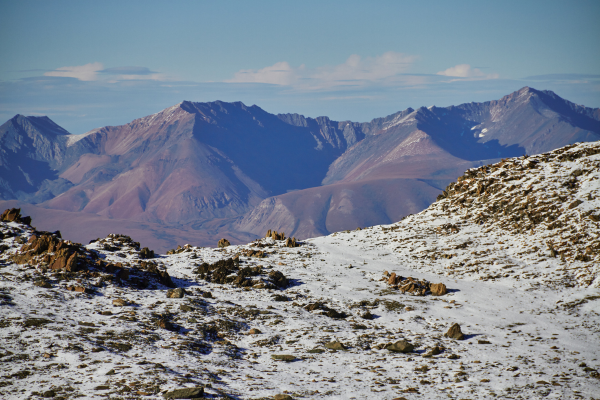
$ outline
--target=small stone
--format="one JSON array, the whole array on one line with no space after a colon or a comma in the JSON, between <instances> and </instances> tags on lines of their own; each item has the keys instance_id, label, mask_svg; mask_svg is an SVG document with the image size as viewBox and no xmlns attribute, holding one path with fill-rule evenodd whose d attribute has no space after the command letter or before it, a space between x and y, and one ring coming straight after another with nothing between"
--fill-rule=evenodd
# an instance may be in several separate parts
<instances>
[{"instance_id":1,"label":"small stone","mask_svg":"<svg viewBox=\"0 0 600 400\"><path fill-rule=\"evenodd\" d=\"M272 296L272 298L273 300L279 302L285 302L290 301L289 297L286 296L281 294L276 294Z\"/></svg>"},{"instance_id":2,"label":"small stone","mask_svg":"<svg viewBox=\"0 0 600 400\"><path fill-rule=\"evenodd\" d=\"M368 311L367 311L361 315L361 318L368 320L371 320L375 318L375 316L371 313Z\"/></svg>"},{"instance_id":3,"label":"small stone","mask_svg":"<svg viewBox=\"0 0 600 400\"><path fill-rule=\"evenodd\" d=\"M89 289L81 286L68 286L67 289L68 291L72 291L76 292L89 294L93 292Z\"/></svg>"},{"instance_id":4,"label":"small stone","mask_svg":"<svg viewBox=\"0 0 600 400\"><path fill-rule=\"evenodd\" d=\"M290 362L296 360L296 357L292 355L271 355L271 357L272 359L281 361Z\"/></svg>"},{"instance_id":5,"label":"small stone","mask_svg":"<svg viewBox=\"0 0 600 400\"><path fill-rule=\"evenodd\" d=\"M40 279L34 282L34 284L35 286L43 288L50 288L52 287L50 283L47 281L43 279Z\"/></svg>"},{"instance_id":6,"label":"small stone","mask_svg":"<svg viewBox=\"0 0 600 400\"><path fill-rule=\"evenodd\" d=\"M227 247L230 246L230 242L227 239L223 238L218 241L218 247L221 248Z\"/></svg>"},{"instance_id":7,"label":"small stone","mask_svg":"<svg viewBox=\"0 0 600 400\"><path fill-rule=\"evenodd\" d=\"M123 307L128 305L128 303L125 299L119 298L112 300L113 307L114 306Z\"/></svg>"},{"instance_id":8,"label":"small stone","mask_svg":"<svg viewBox=\"0 0 600 400\"><path fill-rule=\"evenodd\" d=\"M432 357L436 355L439 355L443 350L444 349L438 346L433 347L428 353L424 354L423 357L431 358Z\"/></svg>"},{"instance_id":9,"label":"small stone","mask_svg":"<svg viewBox=\"0 0 600 400\"><path fill-rule=\"evenodd\" d=\"M578 206L583 203L583 201L578 199L577 199L568 206L568 209L572 209Z\"/></svg>"},{"instance_id":10,"label":"small stone","mask_svg":"<svg viewBox=\"0 0 600 400\"><path fill-rule=\"evenodd\" d=\"M333 341L335 342L330 342L325 344L325 346L327 349L339 351L337 350L346 350L346 348L342 343L338 341Z\"/></svg>"},{"instance_id":11,"label":"small stone","mask_svg":"<svg viewBox=\"0 0 600 400\"><path fill-rule=\"evenodd\" d=\"M464 334L462 333L460 325L458 323L454 323L449 329L444 336L454 339L459 340L464 340L465 338Z\"/></svg>"},{"instance_id":12,"label":"small stone","mask_svg":"<svg viewBox=\"0 0 600 400\"><path fill-rule=\"evenodd\" d=\"M185 388L173 390L168 392L163 395L165 399L193 399L200 398L204 397L204 387L196 387L192 388Z\"/></svg>"},{"instance_id":13,"label":"small stone","mask_svg":"<svg viewBox=\"0 0 600 400\"><path fill-rule=\"evenodd\" d=\"M414 346L412 344L405 340L401 340L391 344L387 345L385 348L390 351L394 352L409 353L413 351L414 350Z\"/></svg>"},{"instance_id":14,"label":"small stone","mask_svg":"<svg viewBox=\"0 0 600 400\"><path fill-rule=\"evenodd\" d=\"M263 333L258 329L256 328L253 328L247 333L250 335L255 335Z\"/></svg>"},{"instance_id":15,"label":"small stone","mask_svg":"<svg viewBox=\"0 0 600 400\"><path fill-rule=\"evenodd\" d=\"M105 375L108 376L115 375L116 373L114 369L109 370Z\"/></svg>"},{"instance_id":16,"label":"small stone","mask_svg":"<svg viewBox=\"0 0 600 400\"><path fill-rule=\"evenodd\" d=\"M175 331L176 329L174 325L172 323L165 319L160 319L159 321L158 319L157 326L160 328L165 329L171 331Z\"/></svg>"},{"instance_id":17,"label":"small stone","mask_svg":"<svg viewBox=\"0 0 600 400\"><path fill-rule=\"evenodd\" d=\"M56 396L56 392L53 390L49 390L44 392L41 394L41 397L48 398L52 398Z\"/></svg>"},{"instance_id":18,"label":"small stone","mask_svg":"<svg viewBox=\"0 0 600 400\"><path fill-rule=\"evenodd\" d=\"M320 354L324 352L325 352L325 350L317 348L316 348L306 351L311 354Z\"/></svg>"},{"instance_id":19,"label":"small stone","mask_svg":"<svg viewBox=\"0 0 600 400\"><path fill-rule=\"evenodd\" d=\"M167 298L183 298L185 291L183 288L177 288L175 289L171 289L167 290Z\"/></svg>"},{"instance_id":20,"label":"small stone","mask_svg":"<svg viewBox=\"0 0 600 400\"><path fill-rule=\"evenodd\" d=\"M284 394L278 394L273 397L273 400L293 400L293 399L290 395Z\"/></svg>"}]
</instances>

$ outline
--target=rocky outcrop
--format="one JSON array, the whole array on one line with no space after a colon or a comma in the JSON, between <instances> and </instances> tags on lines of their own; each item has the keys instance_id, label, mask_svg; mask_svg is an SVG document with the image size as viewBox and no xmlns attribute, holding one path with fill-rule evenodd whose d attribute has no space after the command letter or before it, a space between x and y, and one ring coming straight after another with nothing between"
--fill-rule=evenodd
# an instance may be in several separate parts
<instances>
[{"instance_id":1,"label":"rocky outcrop","mask_svg":"<svg viewBox=\"0 0 600 400\"><path fill-rule=\"evenodd\" d=\"M88 264L92 262L97 256L78 244L73 243L69 241L65 241L53 234L45 233L34 233L30 238L27 243L22 246L18 253L11 257L13 261L20 264L30 264L56 270L64 270L70 272L75 272L82 269L86 269Z\"/></svg>"},{"instance_id":2,"label":"rocky outcrop","mask_svg":"<svg viewBox=\"0 0 600 400\"><path fill-rule=\"evenodd\" d=\"M31 225L31 217L27 216L23 218L20 213L21 209L19 208L13 208L11 209L6 209L0 217L0 220L6 222L15 222L22 223L26 225Z\"/></svg>"}]
</instances>

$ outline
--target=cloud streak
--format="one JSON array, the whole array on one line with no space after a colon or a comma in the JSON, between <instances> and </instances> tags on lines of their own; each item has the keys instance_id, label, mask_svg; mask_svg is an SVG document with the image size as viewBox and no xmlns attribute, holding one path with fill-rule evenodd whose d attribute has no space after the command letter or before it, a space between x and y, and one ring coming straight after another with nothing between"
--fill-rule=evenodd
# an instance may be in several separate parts
<instances>
[{"instance_id":1,"label":"cloud streak","mask_svg":"<svg viewBox=\"0 0 600 400\"><path fill-rule=\"evenodd\" d=\"M391 80L406 72L418 58L417 56L393 52L388 52L375 57L362 57L355 54L351 55L344 63L332 66L325 66L314 68L308 68L304 64L294 68L287 62L283 61L261 69L243 69L235 73L233 77L225 81L229 83L261 83L288 86L303 90L319 90L347 86L363 86L375 83L380 83Z\"/></svg>"},{"instance_id":2,"label":"cloud streak","mask_svg":"<svg viewBox=\"0 0 600 400\"><path fill-rule=\"evenodd\" d=\"M104 68L103 64L99 62L95 62L79 66L71 66L61 67L51 71L46 72L42 75L49 77L53 77L74 78L80 81L88 82L93 81L105 80L110 83L115 83L119 81L140 80L147 80L164 81L168 78L163 74L153 71L146 67L128 66L122 67Z\"/></svg>"},{"instance_id":3,"label":"cloud streak","mask_svg":"<svg viewBox=\"0 0 600 400\"><path fill-rule=\"evenodd\" d=\"M498 79L499 75L495 73L489 74L484 74L481 70L477 68L473 68L468 64L460 64L453 67L447 69L443 71L437 72L437 75L460 78L479 79Z\"/></svg>"}]
</instances>

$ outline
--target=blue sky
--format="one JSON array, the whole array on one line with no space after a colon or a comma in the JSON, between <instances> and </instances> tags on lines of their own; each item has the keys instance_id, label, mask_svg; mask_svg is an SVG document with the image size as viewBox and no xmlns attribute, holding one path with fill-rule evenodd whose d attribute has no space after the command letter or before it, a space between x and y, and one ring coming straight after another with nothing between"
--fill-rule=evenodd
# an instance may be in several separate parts
<instances>
[{"instance_id":1,"label":"blue sky","mask_svg":"<svg viewBox=\"0 0 600 400\"><path fill-rule=\"evenodd\" d=\"M338 120L365 121L411 107L494 100L525 86L550 90L573 102L600 108L600 1L590 1L301 1L84 1L0 1L0 122L18 113L29 115L47 115L72 133L81 133L99 126L122 124L183 101L242 101L248 105L255 104L272 113L295 112L315 117L323 114Z\"/></svg>"}]
</instances>

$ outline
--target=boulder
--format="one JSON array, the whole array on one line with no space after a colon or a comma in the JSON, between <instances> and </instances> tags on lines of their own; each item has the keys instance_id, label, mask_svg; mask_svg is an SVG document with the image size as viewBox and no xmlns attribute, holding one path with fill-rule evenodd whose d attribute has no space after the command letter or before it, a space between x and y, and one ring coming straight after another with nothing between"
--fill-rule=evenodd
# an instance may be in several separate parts
<instances>
[{"instance_id":1,"label":"boulder","mask_svg":"<svg viewBox=\"0 0 600 400\"><path fill-rule=\"evenodd\" d=\"M11 209L6 209L2 214L0 217L1 222L2 221L9 222L15 222L22 223L28 225L32 224L31 223L31 217L21 217L20 213L21 209L19 208L13 208Z\"/></svg>"},{"instance_id":2,"label":"boulder","mask_svg":"<svg viewBox=\"0 0 600 400\"><path fill-rule=\"evenodd\" d=\"M394 352L409 353L413 351L414 350L414 346L412 344L405 340L401 340L394 343L390 344L385 347L388 350Z\"/></svg>"},{"instance_id":3,"label":"boulder","mask_svg":"<svg viewBox=\"0 0 600 400\"><path fill-rule=\"evenodd\" d=\"M227 239L223 238L218 241L218 247L221 248L227 247L230 246L230 242Z\"/></svg>"},{"instance_id":4,"label":"boulder","mask_svg":"<svg viewBox=\"0 0 600 400\"><path fill-rule=\"evenodd\" d=\"M449 329L444 336L457 340L464 340L465 338L464 334L462 333L460 325L458 323L454 323Z\"/></svg>"},{"instance_id":5,"label":"boulder","mask_svg":"<svg viewBox=\"0 0 600 400\"><path fill-rule=\"evenodd\" d=\"M438 283L436 284L431 284L430 287L431 294L435 296L439 296L444 295L447 293L447 289L444 283Z\"/></svg>"},{"instance_id":6,"label":"boulder","mask_svg":"<svg viewBox=\"0 0 600 400\"><path fill-rule=\"evenodd\" d=\"M287 287L289 283L287 278L286 278L284 274L279 271L275 270L271 272L270 271L269 276L275 285L281 288L283 288Z\"/></svg>"}]
</instances>

